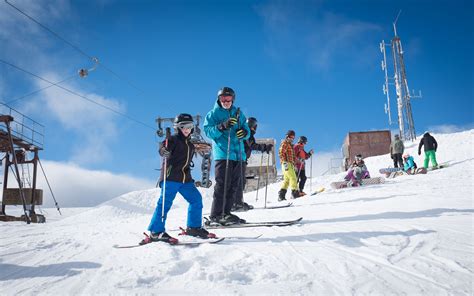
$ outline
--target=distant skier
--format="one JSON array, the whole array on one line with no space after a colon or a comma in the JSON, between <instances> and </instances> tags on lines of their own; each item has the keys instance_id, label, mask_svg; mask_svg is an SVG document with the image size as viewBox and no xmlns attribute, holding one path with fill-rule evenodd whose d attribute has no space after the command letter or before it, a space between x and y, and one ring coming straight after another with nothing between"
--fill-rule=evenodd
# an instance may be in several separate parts
<instances>
[{"instance_id":1,"label":"distant skier","mask_svg":"<svg viewBox=\"0 0 474 296\"><path fill-rule=\"evenodd\" d=\"M404 153L403 155L404 165L403 169L406 173L410 174L414 174L416 173L417 165L415 162L413 157L408 153Z\"/></svg>"},{"instance_id":2,"label":"distant skier","mask_svg":"<svg viewBox=\"0 0 474 296\"><path fill-rule=\"evenodd\" d=\"M370 175L361 154L358 154L355 156L355 160L350 167L347 174L344 179L348 182L347 187L353 186L360 186L361 184L361 180L363 179L370 178Z\"/></svg>"},{"instance_id":3,"label":"distant skier","mask_svg":"<svg viewBox=\"0 0 474 296\"><path fill-rule=\"evenodd\" d=\"M246 155L247 160L249 159L253 150L269 153L273 149L273 144L257 144L254 136L257 130L258 120L252 116L247 119L247 124L250 130L250 137L244 141L244 147ZM234 204L231 211L248 211L254 207L248 204L243 201L243 190L238 190L234 199ZM242 179L242 188L245 188L246 182L246 173L247 161L243 162Z\"/></svg>"},{"instance_id":4,"label":"distant skier","mask_svg":"<svg viewBox=\"0 0 474 296\"><path fill-rule=\"evenodd\" d=\"M301 196L297 184L297 178L295 168L295 156L294 151L292 145L295 137L295 133L293 130L289 130L286 134L285 139L282 140L279 150L279 154L281 165L283 172L284 178L282 186L278 194L278 201L286 200L286 197L285 197L288 187L290 187L292 192L291 194L293 198L297 198Z\"/></svg>"},{"instance_id":5,"label":"distant skier","mask_svg":"<svg viewBox=\"0 0 474 296\"><path fill-rule=\"evenodd\" d=\"M204 129L206 136L213 140L213 157L215 161L215 184L210 216L210 223L225 225L243 223L246 221L231 213L231 209L233 205L235 196L239 195L242 190L241 173L246 157L243 141L247 140L251 134L247 124L245 115L234 106L235 97L235 93L233 89L229 87L223 87L218 91L216 103L211 111L206 115L204 123Z\"/></svg>"},{"instance_id":6,"label":"distant skier","mask_svg":"<svg viewBox=\"0 0 474 296\"><path fill-rule=\"evenodd\" d=\"M307 194L303 191L307 178L305 172L305 160L309 159L312 155L314 151L312 149L308 152L305 151L304 148L307 143L307 139L305 136L301 136L298 141L298 143L294 145L295 161L299 190L301 196L305 195Z\"/></svg>"},{"instance_id":7,"label":"distant skier","mask_svg":"<svg viewBox=\"0 0 474 296\"><path fill-rule=\"evenodd\" d=\"M212 236L206 229L202 228L202 207L203 209L202 197L195 185L191 175L190 168L191 161L194 153L194 145L189 141L194 127L193 116L183 113L177 116L174 121L175 134L171 136L160 144L159 154L163 157L163 162L160 180L161 194L150 223L148 229L151 233L149 238L153 241L168 241L172 238L165 231L165 226L167 215L178 192L180 193L189 204L188 208L187 227L186 231L187 235L205 238ZM164 184L164 174L166 173L166 181ZM166 172L164 166L166 160ZM163 206L164 201L164 211L162 214Z\"/></svg>"},{"instance_id":8,"label":"distant skier","mask_svg":"<svg viewBox=\"0 0 474 296\"><path fill-rule=\"evenodd\" d=\"M390 154L394 164L395 169L396 168L400 167L401 169L404 166L402 156L405 148L402 140L401 140L399 135L395 135L395 138L390 147Z\"/></svg>"},{"instance_id":9,"label":"distant skier","mask_svg":"<svg viewBox=\"0 0 474 296\"><path fill-rule=\"evenodd\" d=\"M429 134L429 132L425 132L421 140L420 141L418 148L418 155L421 155L421 149L423 145L424 147L425 156L424 163L424 168L428 168L429 162L431 159L431 163L433 167L433 168L437 168L438 164L436 160L436 151L438 147L438 145L434 137Z\"/></svg>"}]
</instances>

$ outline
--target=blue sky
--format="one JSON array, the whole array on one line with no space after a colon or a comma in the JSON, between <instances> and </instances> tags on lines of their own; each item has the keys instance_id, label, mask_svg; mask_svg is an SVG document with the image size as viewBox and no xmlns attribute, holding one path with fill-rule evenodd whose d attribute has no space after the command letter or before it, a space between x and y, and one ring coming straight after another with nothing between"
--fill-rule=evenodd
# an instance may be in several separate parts
<instances>
[{"instance_id":1,"label":"blue sky","mask_svg":"<svg viewBox=\"0 0 474 296\"><path fill-rule=\"evenodd\" d=\"M314 148L317 153L334 153L338 151L347 132L380 129L397 129L396 125L389 126L384 109L385 97L382 91L384 75L380 67L382 56L379 50L380 40L390 41L393 36L392 23L401 8L397 29L404 48L408 81L411 89L422 90L423 98L412 101L415 125L418 135L426 130L445 130L473 128L473 5L471 1L179 1L9 1L30 15L90 56L94 56L120 78L100 66L85 79L75 76L61 85L145 123L148 127L117 115L54 87L15 102L11 106L46 125L45 149L41 154L42 159L73 165L89 170L101 170L152 181L156 180L159 161L156 149L157 138L154 129L156 116L172 117L181 112L204 115L213 107L217 90L223 86L231 86L236 92L236 104L248 115L259 119L258 137L272 137L279 141L288 129L296 129L297 136L304 135L309 139L308 148ZM94 63L78 51L43 29L2 1L0 5L0 58L55 82L74 75L79 68L91 68ZM0 100L7 102L49 85L0 62Z\"/></svg>"}]
</instances>

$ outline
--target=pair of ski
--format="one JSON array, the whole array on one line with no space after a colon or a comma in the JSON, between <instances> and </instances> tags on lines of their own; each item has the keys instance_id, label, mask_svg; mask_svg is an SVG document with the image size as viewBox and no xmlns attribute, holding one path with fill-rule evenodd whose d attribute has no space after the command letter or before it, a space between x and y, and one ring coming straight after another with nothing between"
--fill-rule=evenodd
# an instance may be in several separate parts
<instances>
[{"instance_id":1,"label":"pair of ski","mask_svg":"<svg viewBox=\"0 0 474 296\"><path fill-rule=\"evenodd\" d=\"M266 227L279 226L277 227L290 226L299 223L303 219L302 217L294 220L280 221L254 222L248 222L236 224L226 225L228 226L220 225L210 225L205 228L209 229L220 229L237 228L260 227ZM214 235L214 237L206 238L207 239L192 237L192 240L183 240L171 237L166 239L160 240L157 242L163 242L167 243L171 245L196 245L210 243L212 244L221 242L225 239L257 239L262 236L260 235L253 237L222 237L220 238ZM133 248L142 246L153 242L150 238L148 234L144 233L145 237L139 244L129 245L115 245L112 247L121 249L126 248ZM186 236L184 229L182 233Z\"/></svg>"}]
</instances>

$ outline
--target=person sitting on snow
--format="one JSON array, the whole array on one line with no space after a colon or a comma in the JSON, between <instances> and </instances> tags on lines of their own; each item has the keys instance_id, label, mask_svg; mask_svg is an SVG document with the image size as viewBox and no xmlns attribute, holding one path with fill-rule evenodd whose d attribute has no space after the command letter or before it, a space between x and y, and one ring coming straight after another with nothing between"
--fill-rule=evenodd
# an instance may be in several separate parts
<instances>
[{"instance_id":1,"label":"person sitting on snow","mask_svg":"<svg viewBox=\"0 0 474 296\"><path fill-rule=\"evenodd\" d=\"M415 174L417 167L413 157L408 154L410 153L404 153L402 157L403 157L404 165L403 169L406 173L411 174Z\"/></svg>"},{"instance_id":2,"label":"person sitting on snow","mask_svg":"<svg viewBox=\"0 0 474 296\"><path fill-rule=\"evenodd\" d=\"M347 181L349 181L347 185L348 187L353 186L360 186L361 184L361 180L363 179L370 178L370 174L364 162L361 154L357 154L355 157L355 161L354 161L349 169L347 174L344 179Z\"/></svg>"}]
</instances>

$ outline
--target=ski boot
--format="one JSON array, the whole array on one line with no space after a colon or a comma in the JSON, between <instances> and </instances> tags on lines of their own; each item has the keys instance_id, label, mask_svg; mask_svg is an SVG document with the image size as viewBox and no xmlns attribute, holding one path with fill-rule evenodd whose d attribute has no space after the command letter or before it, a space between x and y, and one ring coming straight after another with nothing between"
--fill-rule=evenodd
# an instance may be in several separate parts
<instances>
[{"instance_id":1,"label":"ski boot","mask_svg":"<svg viewBox=\"0 0 474 296\"><path fill-rule=\"evenodd\" d=\"M216 235L214 233L210 233L205 229L201 227L195 227L197 228L191 227L187 227L187 229L186 230L182 230L182 233L179 235L185 235L202 238L202 239L215 238L216 238Z\"/></svg>"},{"instance_id":2,"label":"ski boot","mask_svg":"<svg viewBox=\"0 0 474 296\"><path fill-rule=\"evenodd\" d=\"M280 189L280 191L278 193L278 201L282 201L286 200L285 196L287 191L287 189Z\"/></svg>"},{"instance_id":3,"label":"ski boot","mask_svg":"<svg viewBox=\"0 0 474 296\"><path fill-rule=\"evenodd\" d=\"M178 241L177 239L172 237L168 234L165 232L151 232L149 236L148 234L144 233L146 237L139 243L141 245L153 242L166 242L171 244L175 244L179 242Z\"/></svg>"},{"instance_id":4,"label":"ski boot","mask_svg":"<svg viewBox=\"0 0 474 296\"><path fill-rule=\"evenodd\" d=\"M293 199L295 199L300 197L303 195L300 195L300 191L298 190L292 190L291 194Z\"/></svg>"}]
</instances>

